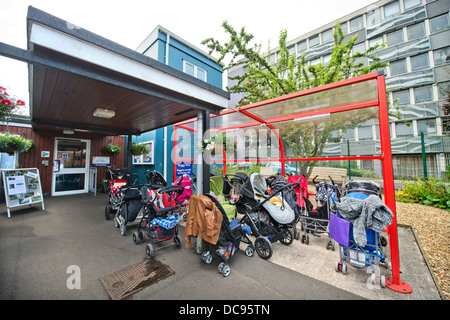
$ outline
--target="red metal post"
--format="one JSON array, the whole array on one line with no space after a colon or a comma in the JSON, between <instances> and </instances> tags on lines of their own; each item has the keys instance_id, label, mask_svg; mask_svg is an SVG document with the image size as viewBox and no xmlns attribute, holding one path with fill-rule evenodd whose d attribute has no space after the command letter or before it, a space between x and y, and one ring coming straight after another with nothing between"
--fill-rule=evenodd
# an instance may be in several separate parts
<instances>
[{"instance_id":1,"label":"red metal post","mask_svg":"<svg viewBox=\"0 0 450 320\"><path fill-rule=\"evenodd\" d=\"M384 191L384 197L386 205L390 208L394 215L393 222L388 228L389 242L391 258L392 278L386 278L386 287L401 293L412 293L412 288L407 284L400 280L399 255L397 225L394 187L393 172L391 149L388 112L386 94L385 79L384 75L379 75L377 79L378 85L379 111L380 140L382 156L382 160Z\"/></svg>"}]
</instances>

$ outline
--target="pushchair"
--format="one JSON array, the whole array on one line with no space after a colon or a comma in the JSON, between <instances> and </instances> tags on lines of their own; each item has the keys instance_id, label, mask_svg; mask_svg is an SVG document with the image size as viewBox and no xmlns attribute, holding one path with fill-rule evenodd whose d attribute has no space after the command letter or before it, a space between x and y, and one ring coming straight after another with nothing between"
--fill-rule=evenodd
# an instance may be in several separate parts
<instances>
[{"instance_id":1,"label":"pushchair","mask_svg":"<svg viewBox=\"0 0 450 320\"><path fill-rule=\"evenodd\" d=\"M236 216L236 207L233 205L225 198L223 189L225 184L225 179L221 176L211 176L210 179L210 193L215 196L218 201L221 205L227 216L230 220L234 219Z\"/></svg>"},{"instance_id":2,"label":"pushchair","mask_svg":"<svg viewBox=\"0 0 450 320\"><path fill-rule=\"evenodd\" d=\"M334 182L330 176L330 182L328 182L324 179L320 182L316 182L317 175L313 179L316 189L316 194L315 198L316 202L316 208L312 208L306 201L306 208L301 216L301 229L303 233L301 237L301 242L308 245L309 243L309 234L310 234L316 237L327 237L326 245L326 249L335 251L335 243L329 234L329 225L330 215L331 197L334 193L335 197L340 197L340 192L338 187L334 183Z\"/></svg>"},{"instance_id":3,"label":"pushchair","mask_svg":"<svg viewBox=\"0 0 450 320\"><path fill-rule=\"evenodd\" d=\"M178 235L178 229L177 225L180 219L179 215L176 211L176 198L180 196L184 191L184 187L180 186L169 186L156 190L149 189L148 185L141 186L142 202L145 214L141 218L139 222L137 231L133 233L133 243L138 244L147 240L150 240L146 247L146 255L149 259L153 258L156 252L165 248L173 246L181 249L181 241ZM173 239L173 243L163 246L154 247L155 244L165 241Z\"/></svg>"},{"instance_id":4,"label":"pushchair","mask_svg":"<svg viewBox=\"0 0 450 320\"><path fill-rule=\"evenodd\" d=\"M299 183L288 184L276 192L272 192L269 196L267 193L267 185L266 181L262 175L258 173L251 173L247 181L242 186L238 202L246 208L246 212L241 220L241 224L246 224L251 228L252 234L256 237L255 242L255 249L259 256L264 259L269 259L273 253L273 248L272 243L279 241L285 245L290 245L293 241L293 234L291 229L295 220L295 212L283 197L283 192L287 192L294 189Z\"/></svg>"},{"instance_id":5,"label":"pushchair","mask_svg":"<svg viewBox=\"0 0 450 320\"><path fill-rule=\"evenodd\" d=\"M192 182L190 176L185 174L176 179L172 184L172 185L176 185L184 187L184 191L183 192L180 196L176 198L176 201L177 213L182 217L184 221L186 221L188 212L188 206L189 200L191 196L193 193Z\"/></svg>"},{"instance_id":6,"label":"pushchair","mask_svg":"<svg viewBox=\"0 0 450 320\"><path fill-rule=\"evenodd\" d=\"M109 220L111 214L116 212L119 209L121 193L119 192L120 188L126 185L135 184L137 180L138 176L136 173L130 173L125 169L111 169L109 166L107 169L107 173L109 177L108 183L106 188L106 192L108 196L108 204L105 208L105 219ZM134 176L134 179L131 178Z\"/></svg>"},{"instance_id":7,"label":"pushchair","mask_svg":"<svg viewBox=\"0 0 450 320\"><path fill-rule=\"evenodd\" d=\"M282 189L289 185L289 182L281 175L274 175L276 176L271 176L266 179L269 189L269 194L278 192L280 189L281 191L281 197L286 200L290 207L294 210L295 218L292 224L293 234L295 239L299 239L299 234L297 230L297 223L299 222L301 214L301 209L298 203L297 194L294 190L299 188L300 181L291 182L298 186L298 187L294 188L288 188L285 190L281 190Z\"/></svg>"},{"instance_id":8,"label":"pushchair","mask_svg":"<svg viewBox=\"0 0 450 320\"><path fill-rule=\"evenodd\" d=\"M220 232L216 243L210 243L204 240L206 251L203 252L200 259L208 265L212 262L214 252L222 261L218 267L218 272L222 274L225 278L230 275L231 271L229 264L231 259L235 256L240 249L240 243L242 242L249 245L245 250L245 254L250 257L254 255L254 246L247 234L251 231L238 223L238 221L234 219L230 221L223 207L214 195L210 194L204 195L211 200L220 212L223 218L221 223Z\"/></svg>"},{"instance_id":9,"label":"pushchair","mask_svg":"<svg viewBox=\"0 0 450 320\"><path fill-rule=\"evenodd\" d=\"M120 188L120 202L116 213L114 219L114 225L116 228L120 228L120 233L123 237L126 233L128 223L134 222L137 219L139 215L143 216L142 207L143 207L142 200L143 196L140 189L140 186L136 185L128 185Z\"/></svg>"},{"instance_id":10,"label":"pushchair","mask_svg":"<svg viewBox=\"0 0 450 320\"><path fill-rule=\"evenodd\" d=\"M247 173L242 172L238 172L234 174L227 174L224 176L223 193L225 198L230 204L235 205L238 213L245 214L245 207L241 207L239 204L240 190L243 184L247 181L248 177Z\"/></svg>"},{"instance_id":11,"label":"pushchair","mask_svg":"<svg viewBox=\"0 0 450 320\"><path fill-rule=\"evenodd\" d=\"M372 284L379 283L381 287L385 287L385 277L379 274L378 270L372 267L377 267L382 263L389 269L389 263L384 253L384 249L387 245L387 240L381 234L381 223L390 225L393 215L389 208L382 203L380 190L378 185L371 181L354 181L350 180L345 184L343 189L344 197L336 202L335 207L335 214L342 218L354 221L349 223L348 240L342 236L342 230L339 230L340 236L336 237L339 244L340 259L335 265L336 272L340 271L347 275L347 265L357 268L366 268L370 267L373 275L371 278ZM373 222L370 228L364 228L362 240L360 231L355 230L355 224L363 205L363 201L368 201L369 197L376 201L382 210L370 218ZM333 226L334 222L330 220L331 228L336 229L339 225L336 221L336 226ZM349 198L358 199L353 201L350 200L345 203L342 203Z\"/></svg>"}]
</instances>

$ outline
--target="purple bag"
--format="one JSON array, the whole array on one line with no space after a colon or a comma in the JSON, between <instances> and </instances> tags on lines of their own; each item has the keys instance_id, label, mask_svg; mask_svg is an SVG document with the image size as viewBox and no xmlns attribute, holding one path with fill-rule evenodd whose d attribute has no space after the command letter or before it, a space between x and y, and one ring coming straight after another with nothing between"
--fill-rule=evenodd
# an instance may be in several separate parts
<instances>
[{"instance_id":1,"label":"purple bag","mask_svg":"<svg viewBox=\"0 0 450 320\"><path fill-rule=\"evenodd\" d=\"M334 214L330 214L329 229L329 234L331 238L332 238L341 245L345 247L349 247L349 243L350 233L351 222L348 221L340 217L339 213L338 212L338 216Z\"/></svg>"}]
</instances>

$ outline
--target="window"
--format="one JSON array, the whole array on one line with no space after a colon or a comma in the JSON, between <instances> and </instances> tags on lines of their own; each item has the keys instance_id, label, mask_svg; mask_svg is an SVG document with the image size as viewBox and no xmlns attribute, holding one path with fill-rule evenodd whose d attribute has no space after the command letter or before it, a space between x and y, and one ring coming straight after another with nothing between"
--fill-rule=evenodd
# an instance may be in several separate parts
<instances>
[{"instance_id":1,"label":"window","mask_svg":"<svg viewBox=\"0 0 450 320\"><path fill-rule=\"evenodd\" d=\"M365 126L363 127L358 127L358 139L361 140L373 140L373 135L372 126Z\"/></svg>"},{"instance_id":2,"label":"window","mask_svg":"<svg viewBox=\"0 0 450 320\"><path fill-rule=\"evenodd\" d=\"M409 123L399 122L395 124L396 129L396 133L397 137L410 136L412 136L414 131L413 130L413 125Z\"/></svg>"},{"instance_id":3,"label":"window","mask_svg":"<svg viewBox=\"0 0 450 320\"><path fill-rule=\"evenodd\" d=\"M323 56L323 63L324 65L328 64L331 60L331 54Z\"/></svg>"},{"instance_id":4,"label":"window","mask_svg":"<svg viewBox=\"0 0 450 320\"><path fill-rule=\"evenodd\" d=\"M384 6L384 10L385 18L386 18L395 14L399 13L400 11L399 1L394 1L396 2L393 2Z\"/></svg>"},{"instance_id":5,"label":"window","mask_svg":"<svg viewBox=\"0 0 450 320\"><path fill-rule=\"evenodd\" d=\"M434 51L434 60L435 66L438 66L446 64L450 62L450 47L446 47L448 48L445 48Z\"/></svg>"},{"instance_id":6,"label":"window","mask_svg":"<svg viewBox=\"0 0 450 320\"><path fill-rule=\"evenodd\" d=\"M424 36L425 34L425 27L423 22L418 24L410 26L407 29L408 40L411 40L419 38Z\"/></svg>"},{"instance_id":7,"label":"window","mask_svg":"<svg viewBox=\"0 0 450 320\"><path fill-rule=\"evenodd\" d=\"M443 83L439 83L438 86L438 99L440 100L447 99L449 96L450 86L450 82L445 82Z\"/></svg>"},{"instance_id":8,"label":"window","mask_svg":"<svg viewBox=\"0 0 450 320\"><path fill-rule=\"evenodd\" d=\"M319 43L319 36L317 35L315 36L310 38L309 41L309 48L311 48L318 45Z\"/></svg>"},{"instance_id":9,"label":"window","mask_svg":"<svg viewBox=\"0 0 450 320\"><path fill-rule=\"evenodd\" d=\"M415 88L414 91L415 103L419 103L433 100L433 94L432 87L430 86L427 86L423 87Z\"/></svg>"},{"instance_id":10,"label":"window","mask_svg":"<svg viewBox=\"0 0 450 320\"><path fill-rule=\"evenodd\" d=\"M426 134L436 134L437 132L436 120L434 119L429 119L427 120L419 120L417 121L417 125L418 133L423 132Z\"/></svg>"},{"instance_id":11,"label":"window","mask_svg":"<svg viewBox=\"0 0 450 320\"><path fill-rule=\"evenodd\" d=\"M381 36L379 37L377 37L369 40L369 47L373 47L378 44L379 45L381 45L384 41L383 42L383 37Z\"/></svg>"},{"instance_id":12,"label":"window","mask_svg":"<svg viewBox=\"0 0 450 320\"><path fill-rule=\"evenodd\" d=\"M397 100L399 105L409 105L410 103L410 94L409 89L405 90L399 91L393 93L393 97L394 101Z\"/></svg>"},{"instance_id":13,"label":"window","mask_svg":"<svg viewBox=\"0 0 450 320\"><path fill-rule=\"evenodd\" d=\"M379 8L377 8L367 13L367 25L370 26L377 24L381 19L381 12Z\"/></svg>"},{"instance_id":14,"label":"window","mask_svg":"<svg viewBox=\"0 0 450 320\"><path fill-rule=\"evenodd\" d=\"M394 61L390 63L390 70L391 76L397 75L400 74L405 73L407 72L406 63L406 59L402 59L400 60Z\"/></svg>"},{"instance_id":15,"label":"window","mask_svg":"<svg viewBox=\"0 0 450 320\"><path fill-rule=\"evenodd\" d=\"M333 40L333 33L332 29L328 29L330 30L327 30L323 32L322 33L322 43L325 43Z\"/></svg>"},{"instance_id":16,"label":"window","mask_svg":"<svg viewBox=\"0 0 450 320\"><path fill-rule=\"evenodd\" d=\"M354 32L363 28L363 17L361 16L350 21L350 32Z\"/></svg>"},{"instance_id":17,"label":"window","mask_svg":"<svg viewBox=\"0 0 450 320\"><path fill-rule=\"evenodd\" d=\"M306 50L307 48L306 40L304 40L298 43L297 44L297 52L300 53Z\"/></svg>"},{"instance_id":18,"label":"window","mask_svg":"<svg viewBox=\"0 0 450 320\"><path fill-rule=\"evenodd\" d=\"M354 46L352 49L352 53L354 56L357 52L361 53L364 53L366 49L365 44L365 42L362 42L362 43L355 45Z\"/></svg>"},{"instance_id":19,"label":"window","mask_svg":"<svg viewBox=\"0 0 450 320\"><path fill-rule=\"evenodd\" d=\"M414 71L424 69L429 67L429 64L428 53L424 53L413 57L411 57L411 70Z\"/></svg>"},{"instance_id":20,"label":"window","mask_svg":"<svg viewBox=\"0 0 450 320\"><path fill-rule=\"evenodd\" d=\"M430 19L430 27L431 33L438 32L445 30L449 28L449 15L447 14L446 14Z\"/></svg>"},{"instance_id":21,"label":"window","mask_svg":"<svg viewBox=\"0 0 450 320\"><path fill-rule=\"evenodd\" d=\"M391 46L400 43L404 41L403 32L403 31L401 28L400 30L387 34L387 42L388 46Z\"/></svg>"},{"instance_id":22,"label":"window","mask_svg":"<svg viewBox=\"0 0 450 320\"><path fill-rule=\"evenodd\" d=\"M422 1L420 0L404 0L404 5L405 11L410 9L411 8L422 4Z\"/></svg>"},{"instance_id":23,"label":"window","mask_svg":"<svg viewBox=\"0 0 450 320\"><path fill-rule=\"evenodd\" d=\"M207 80L207 75L206 71L186 61L183 61L183 71L188 74L206 82Z\"/></svg>"}]
</instances>

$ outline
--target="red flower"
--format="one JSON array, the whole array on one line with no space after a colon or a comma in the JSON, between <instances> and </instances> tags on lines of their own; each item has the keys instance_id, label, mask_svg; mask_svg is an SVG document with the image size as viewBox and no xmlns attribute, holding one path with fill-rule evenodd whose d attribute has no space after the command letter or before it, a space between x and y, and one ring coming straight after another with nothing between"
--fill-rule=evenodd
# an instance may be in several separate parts
<instances>
[{"instance_id":1,"label":"red flower","mask_svg":"<svg viewBox=\"0 0 450 320\"><path fill-rule=\"evenodd\" d=\"M6 88L0 86L0 90L2 90L6 92Z\"/></svg>"},{"instance_id":2,"label":"red flower","mask_svg":"<svg viewBox=\"0 0 450 320\"><path fill-rule=\"evenodd\" d=\"M11 101L9 100L2 100L2 104L6 106L8 106L12 105Z\"/></svg>"},{"instance_id":3,"label":"red flower","mask_svg":"<svg viewBox=\"0 0 450 320\"><path fill-rule=\"evenodd\" d=\"M21 100L18 100L17 103L18 105L23 106L25 105L25 102Z\"/></svg>"}]
</instances>

